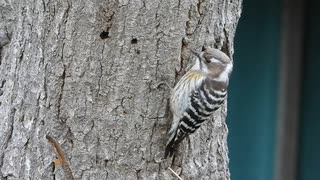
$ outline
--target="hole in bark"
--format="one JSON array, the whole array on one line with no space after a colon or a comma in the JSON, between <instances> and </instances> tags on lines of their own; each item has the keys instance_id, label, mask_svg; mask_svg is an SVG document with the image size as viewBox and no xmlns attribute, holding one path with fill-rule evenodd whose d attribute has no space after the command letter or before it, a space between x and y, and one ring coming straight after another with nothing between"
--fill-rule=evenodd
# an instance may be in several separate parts
<instances>
[{"instance_id":1,"label":"hole in bark","mask_svg":"<svg viewBox=\"0 0 320 180\"><path fill-rule=\"evenodd\" d=\"M204 46L202 46L202 51L205 51L206 49L206 47Z\"/></svg>"},{"instance_id":2,"label":"hole in bark","mask_svg":"<svg viewBox=\"0 0 320 180\"><path fill-rule=\"evenodd\" d=\"M138 54L140 54L140 50L136 50L134 51Z\"/></svg>"},{"instance_id":3,"label":"hole in bark","mask_svg":"<svg viewBox=\"0 0 320 180\"><path fill-rule=\"evenodd\" d=\"M106 159L102 161L104 161L104 166L107 167L109 161L110 160Z\"/></svg>"},{"instance_id":4,"label":"hole in bark","mask_svg":"<svg viewBox=\"0 0 320 180\"><path fill-rule=\"evenodd\" d=\"M131 44L137 44L138 40L135 38L134 37L131 41Z\"/></svg>"},{"instance_id":5,"label":"hole in bark","mask_svg":"<svg viewBox=\"0 0 320 180\"><path fill-rule=\"evenodd\" d=\"M103 39L109 38L109 32L107 31L103 31L102 33L101 31L100 38Z\"/></svg>"}]
</instances>

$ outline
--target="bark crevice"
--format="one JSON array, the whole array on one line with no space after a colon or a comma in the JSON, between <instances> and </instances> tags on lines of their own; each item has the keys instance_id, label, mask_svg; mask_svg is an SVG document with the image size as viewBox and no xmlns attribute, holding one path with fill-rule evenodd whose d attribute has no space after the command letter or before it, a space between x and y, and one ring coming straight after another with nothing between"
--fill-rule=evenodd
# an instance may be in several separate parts
<instances>
[{"instance_id":1,"label":"bark crevice","mask_svg":"<svg viewBox=\"0 0 320 180\"><path fill-rule=\"evenodd\" d=\"M233 53L233 39L237 22L241 11L241 1L217 0L165 1L148 0L134 1L130 0L92 1L35 1L31 0L0 2L0 34L6 26L12 34L11 40L1 47L0 76L0 88L0 139L0 179L63 179L63 174L60 168L52 169L51 151L44 141L44 137L49 133L64 140L63 147L68 155L76 179L152 179L175 179L174 175L167 169L170 160L161 162L166 140L166 133L172 118L169 107L170 88L160 86L153 88L153 83L173 85L188 69L193 62L189 49L200 50L204 45L217 47ZM173 169L185 179L229 179L226 139L225 115L223 110L215 116L215 121L208 123L185 141L180 147Z\"/></svg>"}]
</instances>

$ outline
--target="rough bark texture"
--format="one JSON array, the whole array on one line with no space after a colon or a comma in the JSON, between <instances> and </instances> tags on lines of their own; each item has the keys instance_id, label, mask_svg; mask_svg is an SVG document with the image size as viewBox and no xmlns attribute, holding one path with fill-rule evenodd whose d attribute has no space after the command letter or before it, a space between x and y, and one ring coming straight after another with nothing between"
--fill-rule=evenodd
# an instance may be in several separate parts
<instances>
[{"instance_id":1,"label":"rough bark texture","mask_svg":"<svg viewBox=\"0 0 320 180\"><path fill-rule=\"evenodd\" d=\"M215 46L231 55L233 51L233 38L241 10L241 0L192 0L188 1L176 0L119 0L115 1L89 0L44 0L40 1L22 0L1 0L0 5L0 43L1 47L0 76L0 179L64 179L61 167L54 168L52 163L55 153L45 137L48 133L58 140L69 160L76 179L176 179L167 168L172 160L160 161L166 142L166 133L171 121L168 106L170 89L164 86L154 87L158 82L165 81L172 87L192 62L188 47L200 50L203 45ZM205 122L201 129L184 141L175 160L173 168L184 179L231 179L228 167L227 128L225 123L226 107L215 114L214 120Z\"/></svg>"}]
</instances>

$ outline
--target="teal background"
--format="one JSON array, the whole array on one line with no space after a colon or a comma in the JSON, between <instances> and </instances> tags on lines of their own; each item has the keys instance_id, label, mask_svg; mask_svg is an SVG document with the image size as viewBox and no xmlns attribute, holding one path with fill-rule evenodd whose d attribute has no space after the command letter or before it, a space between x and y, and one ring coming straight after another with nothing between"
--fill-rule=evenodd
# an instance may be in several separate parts
<instances>
[{"instance_id":1,"label":"teal background","mask_svg":"<svg viewBox=\"0 0 320 180\"><path fill-rule=\"evenodd\" d=\"M283 2L276 0L261 1L251 0L245 0L243 6L243 11L236 31L235 42L234 68L230 83L228 101L228 113L227 122L229 130L228 142L229 146L231 180L272 180L274 176L274 166L277 108L278 100L278 85L280 62L281 4Z\"/></svg>"},{"instance_id":2,"label":"teal background","mask_svg":"<svg viewBox=\"0 0 320 180\"><path fill-rule=\"evenodd\" d=\"M245 0L243 6L243 12L238 25L235 42L234 69L230 83L228 102L228 115L227 122L229 129L229 135L228 139L229 147L230 166L231 178L235 180L270 180L274 179L274 166L276 134L276 124L278 104L278 85L279 73L281 61L280 57L281 49L280 45L282 7L282 2L275 0L261 2L253 0ZM320 179L320 104L320 61L320 1L316 0L309 0L304 3L306 3L304 49L304 54L301 101L301 113L299 127L299 140L297 176L297 180L307 180Z\"/></svg>"},{"instance_id":3,"label":"teal background","mask_svg":"<svg viewBox=\"0 0 320 180\"><path fill-rule=\"evenodd\" d=\"M320 179L320 104L320 45L319 47L320 39L320 0L310 0L307 6L307 11L305 39L305 54L306 54L304 70L302 99L302 111L301 116L300 131L299 168L298 173L299 180L309 180Z\"/></svg>"}]
</instances>

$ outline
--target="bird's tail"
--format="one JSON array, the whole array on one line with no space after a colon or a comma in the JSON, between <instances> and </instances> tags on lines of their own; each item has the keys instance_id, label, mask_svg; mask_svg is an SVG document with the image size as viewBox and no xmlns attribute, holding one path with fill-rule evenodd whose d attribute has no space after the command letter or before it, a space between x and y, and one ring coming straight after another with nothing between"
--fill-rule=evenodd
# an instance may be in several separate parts
<instances>
[{"instance_id":1,"label":"bird's tail","mask_svg":"<svg viewBox=\"0 0 320 180\"><path fill-rule=\"evenodd\" d=\"M176 150L180 142L184 139L187 134L183 132L182 132L178 129L177 131L172 133L172 135L169 131L169 139L168 139L165 151L165 157L164 155L165 160L168 156L171 157L172 157Z\"/></svg>"}]
</instances>

